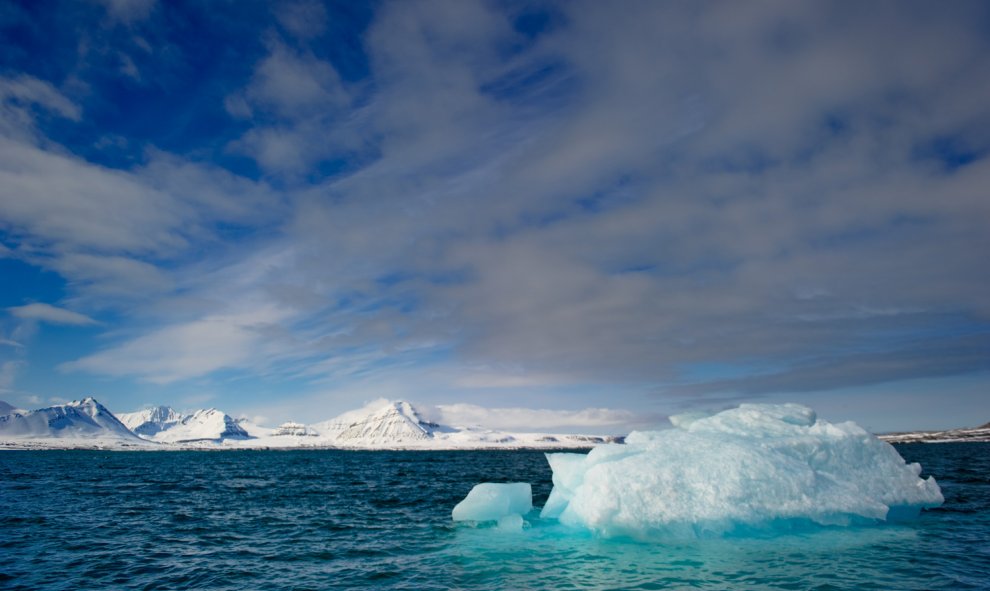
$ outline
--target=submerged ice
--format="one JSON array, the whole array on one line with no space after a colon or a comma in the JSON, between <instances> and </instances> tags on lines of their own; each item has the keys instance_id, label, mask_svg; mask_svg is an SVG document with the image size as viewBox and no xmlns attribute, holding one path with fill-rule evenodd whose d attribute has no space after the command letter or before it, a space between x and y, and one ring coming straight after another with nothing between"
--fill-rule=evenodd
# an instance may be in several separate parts
<instances>
[{"instance_id":1,"label":"submerged ice","mask_svg":"<svg viewBox=\"0 0 990 591\"><path fill-rule=\"evenodd\" d=\"M836 525L879 521L913 515L921 509L940 505L944 500L934 478L920 479L921 466L906 463L892 446L881 441L852 422L834 424L818 419L811 409L797 405L747 404L709 416L695 414L672 417L673 430L631 433L625 444L596 446L588 455L563 453L546 454L553 472L553 488L540 517L557 519L564 524L589 529L605 536L629 536L637 538L715 536L742 531L807 524Z\"/></svg>"}]
</instances>

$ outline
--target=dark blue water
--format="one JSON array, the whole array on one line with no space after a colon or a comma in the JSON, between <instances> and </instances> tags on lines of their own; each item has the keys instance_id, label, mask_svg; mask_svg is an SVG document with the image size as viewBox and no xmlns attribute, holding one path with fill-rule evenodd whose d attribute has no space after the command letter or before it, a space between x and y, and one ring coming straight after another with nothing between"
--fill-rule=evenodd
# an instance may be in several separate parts
<instances>
[{"instance_id":1,"label":"dark blue water","mask_svg":"<svg viewBox=\"0 0 990 591\"><path fill-rule=\"evenodd\" d=\"M480 481L532 481L539 506L550 491L550 470L540 452L354 452L332 451L252 452L186 452L0 451L0 589L240 589L760 589L990 589L990 444L899 445L903 457L921 463L941 484L947 502L909 525L824 529L763 538L721 539L669 545L598 539L535 520L533 527L516 534L452 524L449 510Z\"/></svg>"}]
</instances>

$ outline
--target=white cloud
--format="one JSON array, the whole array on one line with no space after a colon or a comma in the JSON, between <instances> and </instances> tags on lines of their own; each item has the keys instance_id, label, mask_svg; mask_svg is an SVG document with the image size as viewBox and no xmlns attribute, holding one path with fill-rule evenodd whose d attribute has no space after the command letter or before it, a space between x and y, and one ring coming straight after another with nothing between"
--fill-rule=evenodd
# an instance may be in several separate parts
<instances>
[{"instance_id":1,"label":"white cloud","mask_svg":"<svg viewBox=\"0 0 990 591\"><path fill-rule=\"evenodd\" d=\"M453 383L456 387L476 389L537 387L558 385L570 383L570 378L565 375L539 374L530 372L510 371L492 371L472 369L467 369L460 373L454 378Z\"/></svg>"},{"instance_id":2,"label":"white cloud","mask_svg":"<svg viewBox=\"0 0 990 591\"><path fill-rule=\"evenodd\" d=\"M29 230L26 240L30 243L62 250L87 250L99 253L170 254L188 247L191 241L209 233L206 227L212 221L245 222L277 218L279 199L262 183L254 183L214 167L189 163L159 151L152 151L147 166L129 172L105 168L75 157L37 147L25 142L0 140L0 226L23 232Z\"/></svg>"},{"instance_id":3,"label":"white cloud","mask_svg":"<svg viewBox=\"0 0 990 591\"><path fill-rule=\"evenodd\" d=\"M277 224L285 206L283 199L265 184L240 177L213 165L193 162L155 149L147 149L145 163L128 170L114 169L88 162L50 141L35 136L35 106L42 106L71 119L79 119L79 109L49 84L26 76L0 79L0 98L4 99L0 117L2 128L15 130L0 137L0 232L17 244L16 251L3 246L0 256L15 255L29 263L57 271L69 282L70 299L109 308L137 298L154 301L170 293L174 281L164 263L182 258L189 248L197 248L198 257L219 244L217 223L250 226Z\"/></svg>"},{"instance_id":4,"label":"white cloud","mask_svg":"<svg viewBox=\"0 0 990 591\"><path fill-rule=\"evenodd\" d=\"M314 0L299 0L284 3L274 9L275 15L279 23L286 29L295 36L302 39L308 39L318 36L326 30L328 19L325 7L321 3Z\"/></svg>"},{"instance_id":5,"label":"white cloud","mask_svg":"<svg viewBox=\"0 0 990 591\"><path fill-rule=\"evenodd\" d=\"M255 425L264 426L273 426L271 420L268 416L264 415L258 415L248 416L243 414L238 416L238 420L242 420L247 421Z\"/></svg>"},{"instance_id":6,"label":"white cloud","mask_svg":"<svg viewBox=\"0 0 990 591\"><path fill-rule=\"evenodd\" d=\"M141 82L141 74L134 61L129 55L120 52L120 67L119 69L121 73L136 81Z\"/></svg>"},{"instance_id":7,"label":"white cloud","mask_svg":"<svg viewBox=\"0 0 990 591\"><path fill-rule=\"evenodd\" d=\"M25 320L33 320L53 324L79 326L85 326L99 324L93 319L80 313L43 303L33 303L26 305L8 308L9 312L16 317Z\"/></svg>"},{"instance_id":8,"label":"white cloud","mask_svg":"<svg viewBox=\"0 0 990 591\"><path fill-rule=\"evenodd\" d=\"M354 148L356 142L347 110L352 100L351 91L345 86L333 65L309 53L295 50L279 39L269 41L270 53L256 64L251 81L242 91L228 96L225 102L226 110L234 117L247 118L257 113L275 118L271 124L252 127L239 139L231 143L230 149L251 156L265 169L271 172L293 174L306 172L314 164L332 155Z\"/></svg>"},{"instance_id":9,"label":"white cloud","mask_svg":"<svg viewBox=\"0 0 990 591\"><path fill-rule=\"evenodd\" d=\"M133 258L118 256L107 256L73 253L68 253L57 258L48 264L63 276L71 280L74 286L85 291L89 299L96 299L108 296L122 296L145 297L149 294L166 292L171 285L171 279L156 266Z\"/></svg>"},{"instance_id":10,"label":"white cloud","mask_svg":"<svg viewBox=\"0 0 990 591\"><path fill-rule=\"evenodd\" d=\"M264 328L285 317L285 312L270 308L251 310L237 314L215 315L158 329L118 345L61 365L60 369L66 371L83 371L113 376L134 376L149 382L163 384L206 375L217 370L243 367L250 362L257 360L257 352L264 344Z\"/></svg>"},{"instance_id":11,"label":"white cloud","mask_svg":"<svg viewBox=\"0 0 990 591\"><path fill-rule=\"evenodd\" d=\"M143 185L140 180L127 173L96 166L77 158L47 151L24 143L0 140L0 215L6 228L30 228L30 238L36 241L103 250L143 252L182 247L185 243L178 230L185 216L181 206L173 202L167 195Z\"/></svg>"},{"instance_id":12,"label":"white cloud","mask_svg":"<svg viewBox=\"0 0 990 591\"><path fill-rule=\"evenodd\" d=\"M10 360L6 361L0 362L0 388L4 389L8 389L12 387L16 379L17 374L20 369L26 365L26 362L19 360Z\"/></svg>"},{"instance_id":13,"label":"white cloud","mask_svg":"<svg viewBox=\"0 0 990 591\"><path fill-rule=\"evenodd\" d=\"M72 120L81 110L48 83L26 78L4 79L3 126L15 130L0 142L0 227L20 255L61 273L86 306L111 295L126 317L142 319L112 336L116 344L65 367L166 383L230 368L263 374L278 364L298 379L354 382L377 372L400 393L441 384L450 398L488 388L523 390L573 384L637 384L638 391L698 391L695 365L824 362L836 352L884 347L893 327L917 340L954 323L985 327L990 301L983 253L990 251L990 165L985 96L990 95L986 37L969 13L977 4L892 10L888 4L847 7L790 3L691 5L640 2L619 10L598 2L562 2L552 27L530 39L513 30L513 14L486 2L383 4L364 37L370 78L355 87L299 39L319 33L303 2L274 9L294 41L269 31L268 51L226 106L249 129L230 147L254 158L266 173L310 178L326 158L357 154L346 173L300 190L291 178L280 196L264 184L149 149L147 163L124 172L94 165L34 136L33 104ZM972 150L971 161L954 168L923 151L937 138L955 138ZM878 374L839 357L819 367L829 384ZM969 371L979 358L947 345L926 369ZM417 363L432 364L444 378L424 387L401 373ZM291 310L253 323L230 311L245 308ZM250 239L228 239L215 225L240 224ZM762 389L795 390L794 380L767 380ZM875 365L901 368L904 364L880 355ZM477 371L504 365L518 372Z\"/></svg>"},{"instance_id":14,"label":"white cloud","mask_svg":"<svg viewBox=\"0 0 990 591\"><path fill-rule=\"evenodd\" d=\"M57 113L63 117L75 121L79 121L81 117L81 111L79 107L55 88L49 83L27 75L22 75L12 78L0 78L0 100L5 110L14 108L23 109L29 105L35 104ZM10 116L9 110L3 115Z\"/></svg>"},{"instance_id":15,"label":"white cloud","mask_svg":"<svg viewBox=\"0 0 990 591\"><path fill-rule=\"evenodd\" d=\"M645 418L630 411L604 408L589 408L578 410L559 410L520 408L488 408L471 404L437 405L435 418L443 424L462 426L478 425L486 428L525 431L542 431L573 428L601 429L610 427L623 428L633 424L642 424ZM661 417L650 417L646 422L652 420L659 424Z\"/></svg>"},{"instance_id":16,"label":"white cloud","mask_svg":"<svg viewBox=\"0 0 990 591\"><path fill-rule=\"evenodd\" d=\"M288 119L298 119L314 113L346 107L349 102L349 97L336 71L330 63L318 59L311 55L296 52L280 41L272 41L270 54L257 64L254 76L245 93L248 100L262 108L271 109L275 114Z\"/></svg>"},{"instance_id":17,"label":"white cloud","mask_svg":"<svg viewBox=\"0 0 990 591\"><path fill-rule=\"evenodd\" d=\"M98 0L105 8L109 17L113 20L126 24L133 24L147 19L151 14L157 3L157 0Z\"/></svg>"}]
</instances>

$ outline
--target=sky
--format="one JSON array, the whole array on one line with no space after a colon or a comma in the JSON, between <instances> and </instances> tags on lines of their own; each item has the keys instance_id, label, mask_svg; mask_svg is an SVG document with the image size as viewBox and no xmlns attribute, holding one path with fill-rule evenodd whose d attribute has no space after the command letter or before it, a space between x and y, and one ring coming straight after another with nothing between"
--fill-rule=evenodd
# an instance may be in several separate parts
<instances>
[{"instance_id":1,"label":"sky","mask_svg":"<svg viewBox=\"0 0 990 591\"><path fill-rule=\"evenodd\" d=\"M808 404L829 420L854 420L874 431L971 426L990 421L990 8L987 2L674 2L278 1L0 0L0 399L28 409L92 395L117 412L163 403L183 410L210 406L263 421L318 421L378 398L405 399L440 410L447 419L507 428L619 432L662 425L669 414L755 402Z\"/></svg>"}]
</instances>

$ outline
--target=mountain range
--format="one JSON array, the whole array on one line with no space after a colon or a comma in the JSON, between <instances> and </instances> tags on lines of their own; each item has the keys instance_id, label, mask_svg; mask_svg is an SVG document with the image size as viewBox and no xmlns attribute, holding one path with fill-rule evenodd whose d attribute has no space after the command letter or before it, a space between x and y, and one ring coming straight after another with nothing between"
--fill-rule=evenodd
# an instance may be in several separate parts
<instances>
[{"instance_id":1,"label":"mountain range","mask_svg":"<svg viewBox=\"0 0 990 591\"><path fill-rule=\"evenodd\" d=\"M891 443L944 443L967 442L990 442L990 422L978 427L954 429L942 431L923 431L882 434L878 438Z\"/></svg>"},{"instance_id":2,"label":"mountain range","mask_svg":"<svg viewBox=\"0 0 990 591\"><path fill-rule=\"evenodd\" d=\"M624 437L613 436L511 432L472 427L442 425L428 420L408 401L378 401L328 420L307 425L289 422L276 428L264 427L243 419L238 420L213 407L184 414L164 405L116 415L93 398L86 399L34 410L22 410L0 400L0 448L208 449L323 448L361 449L408 449L589 448L599 444L623 442ZM879 438L892 443L990 441L990 423L974 428L882 434Z\"/></svg>"},{"instance_id":3,"label":"mountain range","mask_svg":"<svg viewBox=\"0 0 990 591\"><path fill-rule=\"evenodd\" d=\"M522 433L442 425L426 420L413 405L405 401L378 401L363 408L347 412L327 421L311 424L286 423L276 428L263 427L246 420L238 420L214 408L182 413L164 405L115 415L93 398L30 411L20 410L0 401L0 448L140 448L144 449L329 448L372 449L588 448L601 443L622 442L622 437L565 434Z\"/></svg>"}]
</instances>

